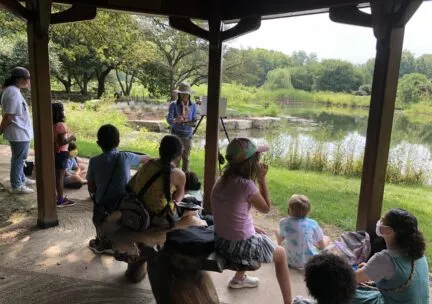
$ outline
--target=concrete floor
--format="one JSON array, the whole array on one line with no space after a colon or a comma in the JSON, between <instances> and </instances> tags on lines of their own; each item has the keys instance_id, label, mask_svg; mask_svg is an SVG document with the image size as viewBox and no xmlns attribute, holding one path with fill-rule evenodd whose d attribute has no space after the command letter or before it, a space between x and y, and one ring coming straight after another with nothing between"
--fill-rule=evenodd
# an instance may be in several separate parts
<instances>
[{"instance_id":1,"label":"concrete floor","mask_svg":"<svg viewBox=\"0 0 432 304\"><path fill-rule=\"evenodd\" d=\"M94 255L87 247L88 242L94 235L94 228L91 222L91 202L85 189L67 191L68 197L77 201L76 205L58 210L60 225L51 229L41 230L36 228L36 195L12 196L4 189L0 193L0 213L3 204L16 206L16 210L8 209L8 219L0 223L0 303L124 303L155 303L147 278L138 284L130 284L124 279L125 263L116 261L113 257ZM254 289L240 290L229 290L227 284L234 272L228 271L221 273L211 273L221 302L239 304L283 303L272 264L264 264L257 272L249 274L260 278L260 286ZM9 147L0 145L0 181L7 186L9 167ZM307 296L302 274L291 269L291 276L293 295ZM258 224L270 230L275 223L262 218L256 218Z\"/></svg>"}]
</instances>

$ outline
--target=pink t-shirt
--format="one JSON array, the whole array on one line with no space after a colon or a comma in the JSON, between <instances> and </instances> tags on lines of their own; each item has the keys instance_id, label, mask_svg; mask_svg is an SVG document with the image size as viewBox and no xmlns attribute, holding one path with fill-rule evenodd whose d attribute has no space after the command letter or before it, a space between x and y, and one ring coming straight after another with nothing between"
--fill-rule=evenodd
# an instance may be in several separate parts
<instances>
[{"instance_id":1,"label":"pink t-shirt","mask_svg":"<svg viewBox=\"0 0 432 304\"><path fill-rule=\"evenodd\" d=\"M215 230L217 235L227 240L245 240L251 237L255 234L255 230L252 218L249 212L251 205L248 201L255 194L259 191L253 180L238 178L225 182L221 182L221 179L218 180L213 188L211 195L211 205L214 218Z\"/></svg>"},{"instance_id":2,"label":"pink t-shirt","mask_svg":"<svg viewBox=\"0 0 432 304\"><path fill-rule=\"evenodd\" d=\"M56 123L53 127L54 139L54 148L56 153L63 152L67 152L68 150L68 144L62 145L59 144L59 140L61 135L69 133L65 124L61 122L58 122L60 123Z\"/></svg>"}]
</instances>

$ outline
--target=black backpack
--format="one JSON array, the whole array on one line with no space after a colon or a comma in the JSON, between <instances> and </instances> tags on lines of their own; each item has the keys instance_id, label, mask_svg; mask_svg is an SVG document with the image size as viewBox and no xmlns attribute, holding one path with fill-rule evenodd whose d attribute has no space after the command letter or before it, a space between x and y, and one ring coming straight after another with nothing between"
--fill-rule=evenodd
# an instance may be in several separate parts
<instances>
[{"instance_id":1,"label":"black backpack","mask_svg":"<svg viewBox=\"0 0 432 304\"><path fill-rule=\"evenodd\" d=\"M118 223L135 231L141 232L145 231L150 227L153 216L161 216L165 215L171 229L175 225L170 207L171 196L169 188L164 190L167 203L160 213L155 213L147 209L144 202L141 199L151 186L162 174L162 170L159 170L148 180L138 194L131 191L121 200L118 209L121 213L121 217Z\"/></svg>"}]
</instances>

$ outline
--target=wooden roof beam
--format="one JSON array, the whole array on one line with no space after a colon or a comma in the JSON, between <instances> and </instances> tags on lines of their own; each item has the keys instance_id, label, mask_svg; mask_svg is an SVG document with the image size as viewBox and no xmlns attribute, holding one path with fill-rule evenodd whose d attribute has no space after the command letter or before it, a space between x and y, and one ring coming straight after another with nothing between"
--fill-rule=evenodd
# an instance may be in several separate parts
<instances>
[{"instance_id":1,"label":"wooden roof beam","mask_svg":"<svg viewBox=\"0 0 432 304\"><path fill-rule=\"evenodd\" d=\"M97 14L97 8L93 7L77 5L72 5L71 7L63 11L55 13L51 15L51 24L55 24L73 22L81 21L90 20L95 18Z\"/></svg>"},{"instance_id":2,"label":"wooden roof beam","mask_svg":"<svg viewBox=\"0 0 432 304\"><path fill-rule=\"evenodd\" d=\"M33 20L34 18L32 11L21 5L19 1L15 0L0 0L0 8L3 8L9 11L18 17L26 21Z\"/></svg>"},{"instance_id":3,"label":"wooden roof beam","mask_svg":"<svg viewBox=\"0 0 432 304\"><path fill-rule=\"evenodd\" d=\"M293 0L289 1L271 0L264 1L260 0L239 0L235 1L223 0L219 0L221 9L219 18L224 21L240 20L245 17L256 16L261 16L264 18L267 16L275 16L282 17L297 12L313 13L314 11L320 12L334 6L353 5L364 4L366 0ZM53 0L57 3L73 4L86 6L90 6L112 10L117 10L148 14L183 17L187 17L197 19L208 20L213 12L208 1L196 0L185 0L180 4L174 0L148 0L144 1L138 0L93 0L90 2L86 0Z\"/></svg>"}]
</instances>

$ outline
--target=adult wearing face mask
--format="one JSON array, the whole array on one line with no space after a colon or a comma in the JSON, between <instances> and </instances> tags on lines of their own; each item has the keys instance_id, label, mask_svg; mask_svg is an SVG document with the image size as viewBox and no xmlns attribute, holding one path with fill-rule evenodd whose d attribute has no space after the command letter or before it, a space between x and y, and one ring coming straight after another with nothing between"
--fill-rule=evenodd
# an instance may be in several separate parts
<instances>
[{"instance_id":1,"label":"adult wearing face mask","mask_svg":"<svg viewBox=\"0 0 432 304\"><path fill-rule=\"evenodd\" d=\"M358 289L352 303L395 304L403 303L406 304L429 304L429 274L427 261L424 255L425 249L425 242L422 234L418 229L417 219L408 211L401 209L391 209L385 215L376 225L376 234L384 239L387 249L375 254L366 264L362 265L360 269L356 271L356 278L358 283L365 283L371 281L375 282L375 286L372 288L364 286Z\"/></svg>"},{"instance_id":2,"label":"adult wearing face mask","mask_svg":"<svg viewBox=\"0 0 432 304\"><path fill-rule=\"evenodd\" d=\"M171 133L179 137L183 145L182 162L182 171L189 171L189 157L192 145L192 141L193 125L197 118L197 109L196 104L191 102L190 96L192 92L189 84L185 83L180 83L177 90L173 91L177 94L177 101L170 103L167 121L171 128ZM179 162L175 165L178 167Z\"/></svg>"},{"instance_id":3,"label":"adult wearing face mask","mask_svg":"<svg viewBox=\"0 0 432 304\"><path fill-rule=\"evenodd\" d=\"M3 92L1 97L2 119L0 126L0 135L3 134L4 139L8 140L10 144L12 155L11 159L10 180L12 188L12 193L17 194L29 194L34 192L34 190L26 186L30 185L34 185L35 181L25 177L23 170L24 162L27 157L31 140L33 139L33 130L28 105L20 90L30 87L30 74L28 70L22 67L15 67L11 72L10 77L6 79L3 85Z\"/></svg>"}]
</instances>

